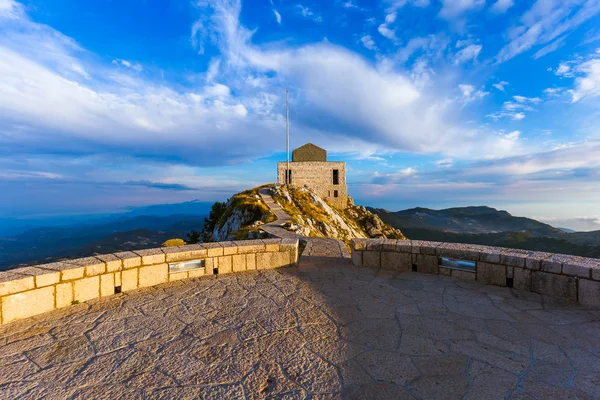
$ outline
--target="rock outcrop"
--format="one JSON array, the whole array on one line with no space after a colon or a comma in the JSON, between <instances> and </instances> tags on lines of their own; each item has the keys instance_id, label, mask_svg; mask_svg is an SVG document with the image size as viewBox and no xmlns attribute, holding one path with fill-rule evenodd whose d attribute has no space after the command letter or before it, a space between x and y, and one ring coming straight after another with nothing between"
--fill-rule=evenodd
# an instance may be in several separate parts
<instances>
[{"instance_id":1,"label":"rock outcrop","mask_svg":"<svg viewBox=\"0 0 600 400\"><path fill-rule=\"evenodd\" d=\"M275 184L271 188L273 197L278 204L291 216L292 222L283 226L283 227L300 235L306 236L329 237L339 239L347 242L353 238L381 238L406 239L402 232L384 223L378 216L371 213L364 206L355 206L352 199L348 197L348 208L341 210L329 204L308 187L287 187Z\"/></svg>"},{"instance_id":2,"label":"rock outcrop","mask_svg":"<svg viewBox=\"0 0 600 400\"><path fill-rule=\"evenodd\" d=\"M218 241L249 239L263 237L264 233L261 229L261 225L275 220L274 216L258 194L258 190L262 188L268 188L277 204L291 217L291 221L282 225L283 228L302 236L333 238L341 240L347 243L353 238L378 238L407 239L400 231L386 224L376 215L371 213L364 206L355 206L350 197L347 209L341 210L328 203L307 187L287 187L279 185L267 185L237 194L227 201L212 224L208 224L203 234L205 240Z\"/></svg>"}]
</instances>

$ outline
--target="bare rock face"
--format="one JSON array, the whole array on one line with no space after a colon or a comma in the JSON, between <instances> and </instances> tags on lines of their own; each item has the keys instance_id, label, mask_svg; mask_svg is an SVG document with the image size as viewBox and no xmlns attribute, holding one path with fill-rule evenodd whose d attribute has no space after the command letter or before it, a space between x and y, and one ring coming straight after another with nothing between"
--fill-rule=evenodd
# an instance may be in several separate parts
<instances>
[{"instance_id":1,"label":"bare rock face","mask_svg":"<svg viewBox=\"0 0 600 400\"><path fill-rule=\"evenodd\" d=\"M386 224L376 215L371 213L362 206L355 206L352 198L348 197L348 207L344 210L338 209L328 203L307 187L289 187L275 185L272 189L274 199L292 218L293 223L283 228L304 236L330 237L346 241L352 238L383 238L406 239L400 231Z\"/></svg>"}]
</instances>

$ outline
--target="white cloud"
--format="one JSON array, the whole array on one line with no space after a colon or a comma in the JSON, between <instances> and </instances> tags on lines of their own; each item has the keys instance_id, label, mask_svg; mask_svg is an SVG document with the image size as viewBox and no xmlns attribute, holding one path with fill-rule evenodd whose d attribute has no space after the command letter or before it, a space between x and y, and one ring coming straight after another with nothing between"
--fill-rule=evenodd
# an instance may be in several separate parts
<instances>
[{"instance_id":1,"label":"white cloud","mask_svg":"<svg viewBox=\"0 0 600 400\"><path fill-rule=\"evenodd\" d=\"M567 35L566 35L557 39L551 43L536 52L533 56L534 59L538 59L546 55L555 51L564 45L566 40Z\"/></svg>"},{"instance_id":2,"label":"white cloud","mask_svg":"<svg viewBox=\"0 0 600 400\"><path fill-rule=\"evenodd\" d=\"M436 161L436 166L439 168L449 168L453 166L453 160L449 158L445 159L444 159Z\"/></svg>"},{"instance_id":3,"label":"white cloud","mask_svg":"<svg viewBox=\"0 0 600 400\"><path fill-rule=\"evenodd\" d=\"M488 95L490 93L485 91L477 90L473 85L465 84L460 84L459 87L460 90L466 103L479 99L480 99Z\"/></svg>"},{"instance_id":4,"label":"white cloud","mask_svg":"<svg viewBox=\"0 0 600 400\"><path fill-rule=\"evenodd\" d=\"M275 16L276 20L278 24L281 24L281 16L279 12L275 9L273 9L273 12Z\"/></svg>"},{"instance_id":5,"label":"white cloud","mask_svg":"<svg viewBox=\"0 0 600 400\"><path fill-rule=\"evenodd\" d=\"M24 16L23 6L19 3L13 0L0 0L0 19L4 18L7 19L18 19Z\"/></svg>"},{"instance_id":6,"label":"white cloud","mask_svg":"<svg viewBox=\"0 0 600 400\"><path fill-rule=\"evenodd\" d=\"M497 0L490 8L491 11L499 14L504 13L515 4L513 0Z\"/></svg>"},{"instance_id":7,"label":"white cloud","mask_svg":"<svg viewBox=\"0 0 600 400\"><path fill-rule=\"evenodd\" d=\"M555 97L560 95L562 91L562 89L560 88L548 88L544 90L544 94L545 94L551 97Z\"/></svg>"},{"instance_id":8,"label":"white cloud","mask_svg":"<svg viewBox=\"0 0 600 400\"><path fill-rule=\"evenodd\" d=\"M370 35L366 35L360 38L362 43L365 47L366 48L370 50L375 50L376 48L375 43Z\"/></svg>"},{"instance_id":9,"label":"white cloud","mask_svg":"<svg viewBox=\"0 0 600 400\"><path fill-rule=\"evenodd\" d=\"M495 84L492 84L493 87L500 91L504 92L505 90L505 86L509 85L509 82L503 81L500 82Z\"/></svg>"},{"instance_id":10,"label":"white cloud","mask_svg":"<svg viewBox=\"0 0 600 400\"><path fill-rule=\"evenodd\" d=\"M449 43L448 38L444 35L431 35L423 37L412 37L405 46L398 49L395 58L396 61L400 63L404 63L410 59L415 53L422 52L426 54L428 59L436 59L442 56Z\"/></svg>"},{"instance_id":11,"label":"white cloud","mask_svg":"<svg viewBox=\"0 0 600 400\"><path fill-rule=\"evenodd\" d=\"M584 98L595 97L600 96L600 59L592 59L581 64L577 67L577 71L583 75L575 79L575 86L572 92L572 102L574 103L579 101Z\"/></svg>"},{"instance_id":12,"label":"white cloud","mask_svg":"<svg viewBox=\"0 0 600 400\"><path fill-rule=\"evenodd\" d=\"M442 8L439 13L440 17L447 20L452 20L462 16L466 12L477 10L485 5L485 0L442 0Z\"/></svg>"},{"instance_id":13,"label":"white cloud","mask_svg":"<svg viewBox=\"0 0 600 400\"><path fill-rule=\"evenodd\" d=\"M474 45L474 44L466 47L461 50L455 55L454 60L455 64L460 64L471 60L475 60L478 56L481 51L482 47L481 45Z\"/></svg>"},{"instance_id":14,"label":"white cloud","mask_svg":"<svg viewBox=\"0 0 600 400\"><path fill-rule=\"evenodd\" d=\"M299 10L299 11L303 17L307 18L319 23L323 21L322 17L319 15L315 13L309 8L299 4L296 6Z\"/></svg>"},{"instance_id":15,"label":"white cloud","mask_svg":"<svg viewBox=\"0 0 600 400\"><path fill-rule=\"evenodd\" d=\"M542 101L539 97L529 98L524 96L516 95L512 97L519 103L524 104L530 103L533 104L537 104L541 102Z\"/></svg>"},{"instance_id":16,"label":"white cloud","mask_svg":"<svg viewBox=\"0 0 600 400\"><path fill-rule=\"evenodd\" d=\"M559 37L570 33L582 24L600 12L600 2L593 0L554 1L550 0L537 0L532 6L521 18L521 24L515 27L509 31L510 42L500 50L496 58L498 62L504 62L538 45L550 43ZM545 51L553 50L550 48Z\"/></svg>"},{"instance_id":17,"label":"white cloud","mask_svg":"<svg viewBox=\"0 0 600 400\"><path fill-rule=\"evenodd\" d=\"M494 120L498 120L504 118L510 118L517 121L523 119L527 116L524 113L520 112L496 112L498 113L488 114L487 117L491 118Z\"/></svg>"},{"instance_id":18,"label":"white cloud","mask_svg":"<svg viewBox=\"0 0 600 400\"><path fill-rule=\"evenodd\" d=\"M133 63L127 60L120 59L116 59L112 61L112 63L117 65L121 65L141 73L142 69L143 71L143 67L141 64L137 63Z\"/></svg>"}]
</instances>

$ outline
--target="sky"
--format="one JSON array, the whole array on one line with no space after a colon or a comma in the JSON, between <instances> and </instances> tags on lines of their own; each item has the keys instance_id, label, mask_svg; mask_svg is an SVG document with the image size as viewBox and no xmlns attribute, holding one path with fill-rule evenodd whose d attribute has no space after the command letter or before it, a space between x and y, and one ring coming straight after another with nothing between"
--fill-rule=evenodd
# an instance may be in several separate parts
<instances>
[{"instance_id":1,"label":"sky","mask_svg":"<svg viewBox=\"0 0 600 400\"><path fill-rule=\"evenodd\" d=\"M312 142L328 150L329 161L347 161L349 192L358 204L397 210L418 206L436 208L483 204L571 229L600 230L600 0L331 0L327 1L239 0L108 0L97 2L74 0L0 0L0 217L20 217L113 212L128 207L193 200L218 201L247 188L276 180L276 162L285 160L285 90L289 88L291 148Z\"/></svg>"}]
</instances>

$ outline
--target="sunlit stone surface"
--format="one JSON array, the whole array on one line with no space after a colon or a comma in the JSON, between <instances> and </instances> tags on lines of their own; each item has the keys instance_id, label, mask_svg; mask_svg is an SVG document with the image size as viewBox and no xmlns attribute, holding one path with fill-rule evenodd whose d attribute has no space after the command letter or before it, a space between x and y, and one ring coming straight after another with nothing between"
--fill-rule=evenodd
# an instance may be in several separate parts
<instances>
[{"instance_id":1,"label":"sunlit stone surface","mask_svg":"<svg viewBox=\"0 0 600 400\"><path fill-rule=\"evenodd\" d=\"M600 310L548 298L533 293L457 280L449 277L356 268L346 259L304 256L299 267L243 273L181 281L90 302L0 327L0 398L73 398L80 399L261 398L272 397L326 399L347 398L407 399L416 398L449 399L532 399L591 399L600 397Z\"/></svg>"}]
</instances>

